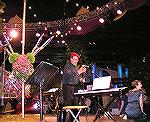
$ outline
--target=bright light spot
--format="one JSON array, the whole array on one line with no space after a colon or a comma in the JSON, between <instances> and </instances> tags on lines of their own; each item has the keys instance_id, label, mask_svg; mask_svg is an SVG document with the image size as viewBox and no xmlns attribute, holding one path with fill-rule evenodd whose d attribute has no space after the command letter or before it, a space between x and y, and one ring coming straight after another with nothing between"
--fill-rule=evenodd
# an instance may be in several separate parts
<instances>
[{"instance_id":1,"label":"bright light spot","mask_svg":"<svg viewBox=\"0 0 150 122\"><path fill-rule=\"evenodd\" d=\"M7 20L3 19L4 22Z\"/></svg>"},{"instance_id":2,"label":"bright light spot","mask_svg":"<svg viewBox=\"0 0 150 122\"><path fill-rule=\"evenodd\" d=\"M49 33L52 35L52 32Z\"/></svg>"},{"instance_id":3,"label":"bright light spot","mask_svg":"<svg viewBox=\"0 0 150 122\"><path fill-rule=\"evenodd\" d=\"M60 36L63 37L63 35Z\"/></svg>"},{"instance_id":4,"label":"bright light spot","mask_svg":"<svg viewBox=\"0 0 150 122\"><path fill-rule=\"evenodd\" d=\"M36 33L36 36L39 37L40 37L40 33Z\"/></svg>"},{"instance_id":5,"label":"bright light spot","mask_svg":"<svg viewBox=\"0 0 150 122\"><path fill-rule=\"evenodd\" d=\"M62 44L66 43L64 42L66 41L62 40Z\"/></svg>"},{"instance_id":6,"label":"bright light spot","mask_svg":"<svg viewBox=\"0 0 150 122\"><path fill-rule=\"evenodd\" d=\"M120 14L118 15L122 14L122 11L121 10L117 10L117 14Z\"/></svg>"},{"instance_id":7,"label":"bright light spot","mask_svg":"<svg viewBox=\"0 0 150 122\"><path fill-rule=\"evenodd\" d=\"M65 33L66 36L69 34Z\"/></svg>"},{"instance_id":8,"label":"bright light spot","mask_svg":"<svg viewBox=\"0 0 150 122\"><path fill-rule=\"evenodd\" d=\"M60 74L63 74L63 71L61 70Z\"/></svg>"},{"instance_id":9,"label":"bright light spot","mask_svg":"<svg viewBox=\"0 0 150 122\"><path fill-rule=\"evenodd\" d=\"M36 17L36 14L34 14L34 17Z\"/></svg>"},{"instance_id":10,"label":"bright light spot","mask_svg":"<svg viewBox=\"0 0 150 122\"><path fill-rule=\"evenodd\" d=\"M78 24L74 23L75 26Z\"/></svg>"},{"instance_id":11,"label":"bright light spot","mask_svg":"<svg viewBox=\"0 0 150 122\"><path fill-rule=\"evenodd\" d=\"M47 28L46 26L44 30L47 30Z\"/></svg>"},{"instance_id":12,"label":"bright light spot","mask_svg":"<svg viewBox=\"0 0 150 122\"><path fill-rule=\"evenodd\" d=\"M59 41L56 42L59 43Z\"/></svg>"},{"instance_id":13,"label":"bright light spot","mask_svg":"<svg viewBox=\"0 0 150 122\"><path fill-rule=\"evenodd\" d=\"M114 2L115 6L117 3L118 2Z\"/></svg>"},{"instance_id":14,"label":"bright light spot","mask_svg":"<svg viewBox=\"0 0 150 122\"><path fill-rule=\"evenodd\" d=\"M99 10L99 7L96 7L97 10Z\"/></svg>"},{"instance_id":15,"label":"bright light spot","mask_svg":"<svg viewBox=\"0 0 150 122\"><path fill-rule=\"evenodd\" d=\"M104 23L104 20L105 19L101 18L98 20L102 23Z\"/></svg>"},{"instance_id":16,"label":"bright light spot","mask_svg":"<svg viewBox=\"0 0 150 122\"><path fill-rule=\"evenodd\" d=\"M146 62L146 58L144 56L143 58L143 62Z\"/></svg>"},{"instance_id":17,"label":"bright light spot","mask_svg":"<svg viewBox=\"0 0 150 122\"><path fill-rule=\"evenodd\" d=\"M66 0L66 2L69 2L69 0Z\"/></svg>"},{"instance_id":18,"label":"bright light spot","mask_svg":"<svg viewBox=\"0 0 150 122\"><path fill-rule=\"evenodd\" d=\"M77 30L81 31L80 30L82 29L81 26L77 26Z\"/></svg>"},{"instance_id":19,"label":"bright light spot","mask_svg":"<svg viewBox=\"0 0 150 122\"><path fill-rule=\"evenodd\" d=\"M42 22L38 22L39 26L41 23Z\"/></svg>"},{"instance_id":20,"label":"bright light spot","mask_svg":"<svg viewBox=\"0 0 150 122\"><path fill-rule=\"evenodd\" d=\"M32 9L30 5L29 8L30 9Z\"/></svg>"},{"instance_id":21,"label":"bright light spot","mask_svg":"<svg viewBox=\"0 0 150 122\"><path fill-rule=\"evenodd\" d=\"M16 38L18 35L17 31L15 29L10 32L10 36L13 38Z\"/></svg>"},{"instance_id":22,"label":"bright light spot","mask_svg":"<svg viewBox=\"0 0 150 122\"><path fill-rule=\"evenodd\" d=\"M71 27L71 30L73 30L73 27Z\"/></svg>"},{"instance_id":23,"label":"bright light spot","mask_svg":"<svg viewBox=\"0 0 150 122\"><path fill-rule=\"evenodd\" d=\"M85 7L88 9L89 9L89 6Z\"/></svg>"},{"instance_id":24,"label":"bright light spot","mask_svg":"<svg viewBox=\"0 0 150 122\"><path fill-rule=\"evenodd\" d=\"M61 34L61 33L58 29L56 32L57 35Z\"/></svg>"},{"instance_id":25,"label":"bright light spot","mask_svg":"<svg viewBox=\"0 0 150 122\"><path fill-rule=\"evenodd\" d=\"M78 2L77 4L76 2L76 6L79 6Z\"/></svg>"},{"instance_id":26,"label":"bright light spot","mask_svg":"<svg viewBox=\"0 0 150 122\"><path fill-rule=\"evenodd\" d=\"M37 109L39 107L38 104L39 103L35 103L33 106L34 109Z\"/></svg>"},{"instance_id":27,"label":"bright light spot","mask_svg":"<svg viewBox=\"0 0 150 122\"><path fill-rule=\"evenodd\" d=\"M107 3L106 6L107 7L109 7Z\"/></svg>"}]
</instances>

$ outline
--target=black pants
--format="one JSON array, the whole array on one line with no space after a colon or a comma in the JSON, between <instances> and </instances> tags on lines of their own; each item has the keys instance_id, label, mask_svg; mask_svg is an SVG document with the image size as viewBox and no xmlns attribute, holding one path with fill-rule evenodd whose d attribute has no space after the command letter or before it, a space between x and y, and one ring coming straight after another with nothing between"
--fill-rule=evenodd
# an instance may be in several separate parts
<instances>
[{"instance_id":1,"label":"black pants","mask_svg":"<svg viewBox=\"0 0 150 122\"><path fill-rule=\"evenodd\" d=\"M79 87L77 86L79 85L65 85L67 84L63 85L63 106L73 106L78 105L79 101L78 97L74 96L74 93L77 92ZM60 111L59 116L59 121L61 118L61 121L59 122L72 122L74 119L70 113L66 113L66 111ZM73 113L76 115L78 111L79 110L73 110ZM78 119L79 121L79 118Z\"/></svg>"}]
</instances>

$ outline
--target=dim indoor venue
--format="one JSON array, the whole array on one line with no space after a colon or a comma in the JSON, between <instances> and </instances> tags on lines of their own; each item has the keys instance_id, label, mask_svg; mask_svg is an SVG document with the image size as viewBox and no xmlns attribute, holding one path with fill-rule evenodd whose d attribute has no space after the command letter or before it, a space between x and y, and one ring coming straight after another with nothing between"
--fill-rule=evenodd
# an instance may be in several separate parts
<instances>
[{"instance_id":1,"label":"dim indoor venue","mask_svg":"<svg viewBox=\"0 0 150 122\"><path fill-rule=\"evenodd\" d=\"M150 0L58 0L54 1L50 0L0 0L0 122L150 122L150 35L150 13Z\"/></svg>"}]
</instances>

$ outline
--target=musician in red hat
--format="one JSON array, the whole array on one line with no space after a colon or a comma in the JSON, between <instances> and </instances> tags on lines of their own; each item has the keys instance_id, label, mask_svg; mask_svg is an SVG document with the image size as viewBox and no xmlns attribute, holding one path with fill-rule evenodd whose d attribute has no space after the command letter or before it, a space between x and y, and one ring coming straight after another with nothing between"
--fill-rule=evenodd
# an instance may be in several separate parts
<instances>
[{"instance_id":1,"label":"musician in red hat","mask_svg":"<svg viewBox=\"0 0 150 122\"><path fill-rule=\"evenodd\" d=\"M64 67L63 74L63 90L64 104L62 105L67 106L79 105L78 104L78 97L75 97L74 94L76 92L78 92L80 81L81 83L83 79L80 76L81 74L86 72L86 68L82 66L78 69L78 66L77 65L80 59L80 55L76 52L71 52L70 54L70 58L69 60ZM64 121L71 122L69 121L73 122L72 121L71 115L70 117L66 117L67 120ZM75 111L74 112L75 114Z\"/></svg>"}]
</instances>

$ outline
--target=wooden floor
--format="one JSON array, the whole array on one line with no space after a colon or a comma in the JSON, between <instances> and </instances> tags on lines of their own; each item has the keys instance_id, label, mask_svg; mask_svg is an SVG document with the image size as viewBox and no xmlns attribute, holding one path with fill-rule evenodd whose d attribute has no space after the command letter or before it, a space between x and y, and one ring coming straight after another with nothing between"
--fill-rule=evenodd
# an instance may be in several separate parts
<instances>
[{"instance_id":1,"label":"wooden floor","mask_svg":"<svg viewBox=\"0 0 150 122\"><path fill-rule=\"evenodd\" d=\"M23 119L21 115L0 115L0 122L40 122L40 115L38 114L25 114L25 116ZM131 120L130 121L128 120L123 120L122 118L116 117L115 116L115 120L108 119L104 117L103 118L99 118L95 121L98 122L135 122ZM44 115L43 122L57 122L57 117L54 115ZM95 116L93 115L88 115L86 119L86 116L82 115L84 116L80 116L80 122L92 122L94 120Z\"/></svg>"}]
</instances>

